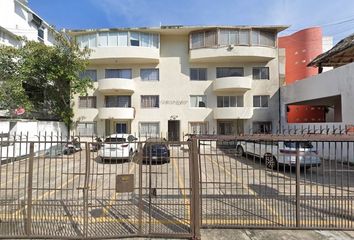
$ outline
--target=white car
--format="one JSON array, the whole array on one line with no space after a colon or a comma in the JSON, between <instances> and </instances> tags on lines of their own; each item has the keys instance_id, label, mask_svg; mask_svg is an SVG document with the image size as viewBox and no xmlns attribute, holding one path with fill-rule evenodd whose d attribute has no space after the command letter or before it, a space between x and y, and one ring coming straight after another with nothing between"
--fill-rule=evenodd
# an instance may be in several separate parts
<instances>
[{"instance_id":1,"label":"white car","mask_svg":"<svg viewBox=\"0 0 354 240\"><path fill-rule=\"evenodd\" d=\"M314 166L318 166L321 164L321 160L317 152L314 148L311 142L306 141L296 142L287 141L283 142L259 141L240 141L236 147L237 155L250 155L262 158L265 161L266 167L273 169L280 165L292 166L296 166L297 150L296 145L298 142L298 158L300 162L300 168L309 168Z\"/></svg>"},{"instance_id":2,"label":"white car","mask_svg":"<svg viewBox=\"0 0 354 240\"><path fill-rule=\"evenodd\" d=\"M105 138L104 142L98 152L98 155L101 160L106 160L129 159L133 156L137 149L137 142L136 144L137 137L136 139L133 135L127 134L114 134Z\"/></svg>"}]
</instances>

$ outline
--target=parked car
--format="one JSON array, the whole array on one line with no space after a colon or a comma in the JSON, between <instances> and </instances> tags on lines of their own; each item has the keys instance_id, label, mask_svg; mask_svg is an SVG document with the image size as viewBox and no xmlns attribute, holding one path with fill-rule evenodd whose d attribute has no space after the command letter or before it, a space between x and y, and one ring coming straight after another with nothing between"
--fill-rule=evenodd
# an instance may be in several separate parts
<instances>
[{"instance_id":1,"label":"parked car","mask_svg":"<svg viewBox=\"0 0 354 240\"><path fill-rule=\"evenodd\" d=\"M147 139L144 145L142 150L143 152L143 156L142 160L143 164L150 164L150 163L154 164L158 164L169 163L170 161L170 151L167 142L167 140L163 138L151 138Z\"/></svg>"},{"instance_id":2,"label":"parked car","mask_svg":"<svg viewBox=\"0 0 354 240\"><path fill-rule=\"evenodd\" d=\"M262 158L264 160L267 167L272 169L277 168L278 165L283 165L292 167L296 166L297 150L296 146L298 143L298 158L300 162L300 167L306 169L314 166L318 166L321 164L321 160L313 146L309 141L294 142L290 141L279 142L261 141L240 141L237 146L236 149L238 155L245 155L243 154L251 155Z\"/></svg>"},{"instance_id":3,"label":"parked car","mask_svg":"<svg viewBox=\"0 0 354 240\"><path fill-rule=\"evenodd\" d=\"M95 142L92 142L90 146L91 148L89 149L93 152L96 152L101 149L101 148L103 144L103 142L101 138L97 137L95 138Z\"/></svg>"},{"instance_id":4,"label":"parked car","mask_svg":"<svg viewBox=\"0 0 354 240\"><path fill-rule=\"evenodd\" d=\"M137 138L132 135L128 134L114 134L105 138L104 142L99 150L98 155L99 157L102 161L107 159L110 160L130 160L133 156L136 151L137 147L137 143L136 142Z\"/></svg>"},{"instance_id":5,"label":"parked car","mask_svg":"<svg viewBox=\"0 0 354 240\"><path fill-rule=\"evenodd\" d=\"M78 139L77 138L73 138L72 141L69 142L64 145L63 154L69 155L82 150L81 145Z\"/></svg>"}]
</instances>

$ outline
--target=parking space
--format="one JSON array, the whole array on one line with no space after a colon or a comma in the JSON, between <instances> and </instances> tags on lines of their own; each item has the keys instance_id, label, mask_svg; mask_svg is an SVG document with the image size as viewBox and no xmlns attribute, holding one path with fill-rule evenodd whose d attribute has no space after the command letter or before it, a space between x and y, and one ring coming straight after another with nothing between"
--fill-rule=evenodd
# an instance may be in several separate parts
<instances>
[{"instance_id":1,"label":"parking space","mask_svg":"<svg viewBox=\"0 0 354 240\"><path fill-rule=\"evenodd\" d=\"M34 157L32 167L28 158L0 165L0 231L3 236L23 236L29 233L34 236L49 236L78 238L87 237L162 236L191 237L193 222L191 154L189 142L177 143L169 143L170 155L169 162L152 164L142 162L142 154L138 151L128 160L122 161L112 160L100 161L98 152L86 151L84 143L81 151L68 155L49 156L39 155ZM199 144L198 160L200 217L202 227L265 228L283 228L350 229L354 228L354 167L348 162L322 158L321 165L302 170L297 176L295 168L287 167L267 168L263 160L252 155L240 156L234 148L221 148L216 146L215 141L208 144ZM122 191L116 177L120 176L129 186L129 176L133 178L133 188ZM32 194L30 203L27 197ZM30 178L32 187L28 188Z\"/></svg>"}]
</instances>

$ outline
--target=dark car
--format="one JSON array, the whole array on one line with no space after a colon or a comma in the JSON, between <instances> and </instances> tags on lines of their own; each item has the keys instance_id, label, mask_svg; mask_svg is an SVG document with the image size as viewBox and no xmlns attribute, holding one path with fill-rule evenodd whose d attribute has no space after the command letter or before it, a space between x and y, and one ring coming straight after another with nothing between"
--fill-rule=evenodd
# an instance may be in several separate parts
<instances>
[{"instance_id":1,"label":"dark car","mask_svg":"<svg viewBox=\"0 0 354 240\"><path fill-rule=\"evenodd\" d=\"M142 164L158 164L169 163L170 161L170 151L167 142L167 140L163 138L151 138L147 139L142 150L143 152Z\"/></svg>"}]
</instances>

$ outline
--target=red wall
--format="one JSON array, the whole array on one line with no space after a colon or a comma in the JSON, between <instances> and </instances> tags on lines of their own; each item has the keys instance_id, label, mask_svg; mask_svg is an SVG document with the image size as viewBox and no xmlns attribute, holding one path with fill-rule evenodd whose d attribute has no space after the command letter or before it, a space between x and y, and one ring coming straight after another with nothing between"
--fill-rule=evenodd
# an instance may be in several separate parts
<instances>
[{"instance_id":1,"label":"red wall","mask_svg":"<svg viewBox=\"0 0 354 240\"><path fill-rule=\"evenodd\" d=\"M304 29L288 36L280 37L279 36L278 43L279 48L285 48L286 57L285 70L285 83L288 85L298 80L301 80L310 76L316 75L318 72L317 68L311 67L307 67L307 64L317 56L322 53L322 31L320 27L314 27L312 28ZM287 119L289 123L310 122L325 122L325 116L324 107L317 108L311 108L311 106L291 105L288 109Z\"/></svg>"}]
</instances>

